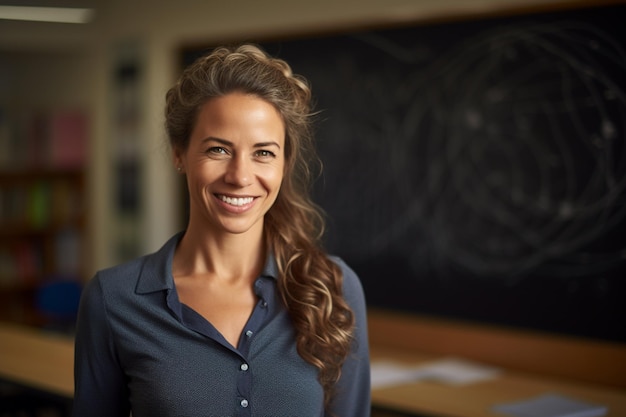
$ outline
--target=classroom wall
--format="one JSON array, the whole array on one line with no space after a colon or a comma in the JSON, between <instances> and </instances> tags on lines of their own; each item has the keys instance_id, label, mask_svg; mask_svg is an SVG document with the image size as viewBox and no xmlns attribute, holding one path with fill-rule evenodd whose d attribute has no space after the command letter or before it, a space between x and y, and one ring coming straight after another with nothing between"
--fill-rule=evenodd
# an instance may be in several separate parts
<instances>
[{"instance_id":1,"label":"classroom wall","mask_svg":"<svg viewBox=\"0 0 626 417\"><path fill-rule=\"evenodd\" d=\"M108 158L113 133L111 87L114 62L128 44L137 49L142 68L141 104L142 182L141 251L150 251L159 247L163 241L182 226L180 208L181 190L170 163L162 127L163 96L179 69L180 47L235 40L250 40L301 33L314 33L372 26L388 26L401 23L453 19L532 8L547 8L583 2L556 0L341 0L296 1L286 0L233 0L226 2L196 0L166 1L134 0L93 0L89 2L63 2L70 5L95 4L96 18L88 26L6 21L0 21L0 56L7 57L20 51L24 58L4 64L24 74L26 96L48 98L44 92L49 90L52 97L83 104L91 112L91 161L88 173L90 196L91 269L95 270L117 262L111 243L117 232L111 212L111 164Z\"/></svg>"}]
</instances>

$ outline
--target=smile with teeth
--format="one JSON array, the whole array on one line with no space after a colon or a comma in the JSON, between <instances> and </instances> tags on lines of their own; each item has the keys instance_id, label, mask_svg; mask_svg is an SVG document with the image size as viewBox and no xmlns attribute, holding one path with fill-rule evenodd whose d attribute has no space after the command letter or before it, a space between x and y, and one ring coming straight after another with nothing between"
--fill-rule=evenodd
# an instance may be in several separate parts
<instances>
[{"instance_id":1,"label":"smile with teeth","mask_svg":"<svg viewBox=\"0 0 626 417\"><path fill-rule=\"evenodd\" d=\"M219 195L218 198L224 202L231 205L236 206L243 206L252 202L254 199L253 197L233 198L223 195Z\"/></svg>"}]
</instances>

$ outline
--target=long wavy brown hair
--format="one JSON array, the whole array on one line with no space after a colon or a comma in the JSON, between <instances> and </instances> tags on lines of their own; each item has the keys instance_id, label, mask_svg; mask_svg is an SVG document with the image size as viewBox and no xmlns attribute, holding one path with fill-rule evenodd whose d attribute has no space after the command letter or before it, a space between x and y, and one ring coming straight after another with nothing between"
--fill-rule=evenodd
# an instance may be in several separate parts
<instances>
[{"instance_id":1,"label":"long wavy brown hair","mask_svg":"<svg viewBox=\"0 0 626 417\"><path fill-rule=\"evenodd\" d=\"M349 352L353 334L354 316L342 295L342 274L337 265L329 259L321 244L325 224L322 210L310 199L310 188L314 173L311 163L319 161L313 144L311 90L306 80L293 72L285 61L270 56L255 45L241 45L234 47L221 47L200 58L184 70L178 81L166 94L166 130L173 149L186 150L200 107L210 99L234 92L241 92L259 97L274 105L281 115L286 128L285 149L285 175L276 201L264 218L264 234L267 248L275 255L280 273L278 288L295 327L297 348L301 357L319 369L319 380L324 390L325 408L332 399L335 384L340 377L342 365Z\"/></svg>"}]
</instances>

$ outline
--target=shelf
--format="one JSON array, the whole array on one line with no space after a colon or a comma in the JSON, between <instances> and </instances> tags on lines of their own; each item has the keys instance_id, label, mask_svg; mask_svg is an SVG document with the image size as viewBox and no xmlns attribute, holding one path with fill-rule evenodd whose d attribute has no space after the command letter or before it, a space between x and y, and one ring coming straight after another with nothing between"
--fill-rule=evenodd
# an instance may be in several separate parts
<instances>
[{"instance_id":1,"label":"shelf","mask_svg":"<svg viewBox=\"0 0 626 417\"><path fill-rule=\"evenodd\" d=\"M46 179L57 179L82 178L84 173L84 168L65 168L53 169L37 167L25 168L22 167L13 169L5 168L0 169L0 184L3 182L8 182L24 180L29 181L39 180L43 178Z\"/></svg>"},{"instance_id":2,"label":"shelf","mask_svg":"<svg viewBox=\"0 0 626 417\"><path fill-rule=\"evenodd\" d=\"M81 217L69 221L52 223L44 226L33 226L25 222L21 223L0 223L0 240L13 237L17 237L40 238L49 235L57 234L69 229L78 229L83 227L84 223L83 215Z\"/></svg>"},{"instance_id":3,"label":"shelf","mask_svg":"<svg viewBox=\"0 0 626 417\"><path fill-rule=\"evenodd\" d=\"M35 298L38 288L54 279L84 281L84 258L83 253L85 241L85 205L84 172L79 169L56 170L36 168L32 170L0 170L0 319L31 324L39 321L35 306Z\"/></svg>"},{"instance_id":4,"label":"shelf","mask_svg":"<svg viewBox=\"0 0 626 417\"><path fill-rule=\"evenodd\" d=\"M86 273L87 221L86 170L89 155L90 109L79 101L62 97L49 97L45 88L25 91L19 86L31 84L33 73L28 72L20 83L13 83L0 94L0 320L21 321L33 321L37 316L35 305L37 291L45 284L57 280L70 280L84 282ZM6 66L7 70L15 69L17 77L22 64L9 62Z\"/></svg>"}]
</instances>

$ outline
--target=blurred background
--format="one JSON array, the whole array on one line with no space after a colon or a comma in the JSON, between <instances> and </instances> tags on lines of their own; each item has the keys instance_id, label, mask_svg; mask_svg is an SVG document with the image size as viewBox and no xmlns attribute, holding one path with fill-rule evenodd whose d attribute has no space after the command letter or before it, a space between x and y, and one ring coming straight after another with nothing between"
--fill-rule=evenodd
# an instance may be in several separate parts
<instances>
[{"instance_id":1,"label":"blurred background","mask_svg":"<svg viewBox=\"0 0 626 417\"><path fill-rule=\"evenodd\" d=\"M625 285L612 275L624 273L624 240L613 236L610 247L591 248L607 234L623 230L623 165L623 93L621 44L601 34L553 24L556 35L541 33L531 40L517 23L555 12L561 20L586 18L585 6L606 10L589 23L611 30L611 12L622 1L500 0L281 1L202 1L7 0L0 4L0 141L0 318L43 326L54 309L59 316L70 316L81 284L100 269L154 250L185 225L185 189L179 177L174 174L163 129L164 94L184 66L214 44L247 41L261 43L311 79L319 107L325 111L319 137L326 173L316 190L316 198L329 213L328 249L344 257L360 274L373 305L490 321L504 315L494 310L522 310L529 300L542 305L530 327L541 326L556 297L568 302L560 317L546 329L577 333L571 311L582 303L609 308L604 315L620 319L603 331L590 319L584 336L623 340L623 308L616 314L616 295ZM593 61L602 72L608 55L612 72L592 85L580 76L580 62ZM562 139L582 133L576 154L564 153ZM545 107L560 106L564 99L570 108L558 115ZM381 142L392 144L384 160L379 159ZM380 281L378 273L412 278ZM510 317L507 324L526 325L526 318ZM517 134L519 139L506 149L497 147ZM23 16L14 6L29 6L31 15ZM589 50L574 45L586 36ZM598 153L585 152L587 138ZM478 303L487 305L485 312L472 311ZM473 159L454 160L459 155L472 155ZM59 7L73 13L59 17ZM528 64L528 72L511 75ZM354 199L361 199L355 216ZM533 91L523 99L519 91ZM587 294L598 294L591 304Z\"/></svg>"},{"instance_id":2,"label":"blurred background","mask_svg":"<svg viewBox=\"0 0 626 417\"><path fill-rule=\"evenodd\" d=\"M35 292L40 286L59 281L83 282L99 269L156 249L171 235L184 226L184 190L173 172L162 124L164 94L184 64L184 51L224 42L288 39L297 36L345 32L365 28L473 19L493 15L556 8L571 1L474 0L418 1L256 1L238 0L227 2L208 1L36 0L1 2L5 12L16 12L10 6L64 7L77 12L72 23L44 20L63 20L47 9L40 17L9 15L0 21L0 218L2 227L0 246L0 317L33 323L43 320L33 312Z\"/></svg>"},{"instance_id":3,"label":"blurred background","mask_svg":"<svg viewBox=\"0 0 626 417\"><path fill-rule=\"evenodd\" d=\"M501 31L481 39L484 30L510 26L524 16L574 11L592 6L617 7L622 1L520 0L321 0L311 1L201 0L0 0L0 320L71 332L81 286L95 271L155 250L185 225L185 189L172 164L163 128L164 95L183 67L209 47L223 43L249 41L263 44L312 79L318 102L328 110L319 138L328 173L315 194L330 214L328 248L344 257L361 275L371 306L532 328L624 342L623 274L626 250L624 243L624 38L611 53L613 69L597 90L603 96L597 135L589 137L605 155L584 159L585 147L569 160L559 160L560 139L573 133L557 126L575 124L575 118L537 117L517 102L502 100L508 90L488 88L492 79L513 70L522 62L544 62L528 40L498 51L498 42L513 35ZM571 50L553 53L559 57L557 83L590 86L578 79L580 56ZM525 147L502 150L493 144L510 135L507 126L520 133L522 143L538 140L529 156ZM14 6L69 8L72 13L68 18L46 9L38 16L21 16ZM389 160L380 164L380 142L400 138ZM596 90L584 97L568 97L571 115L586 107ZM406 118L374 118L370 115L397 115L399 107L411 110ZM584 167L562 184L558 165L571 175L572 166ZM421 76L409 83L385 84L377 80L409 79L408 73ZM516 159L528 162L522 170L503 175ZM395 276L419 276L433 279L380 280L391 272ZM484 91L492 108L479 107L476 91ZM534 96L543 114L559 114ZM523 305L540 303L530 320ZM424 135L437 140L426 143L404 141ZM571 311L580 311L582 301L584 322L572 319ZM470 57L460 53L478 45L482 48ZM539 186L525 172L541 172ZM457 136L480 147L458 146ZM509 200L490 199L508 189ZM408 151L420 156L417 160L402 159ZM609 245L598 245L598 237L609 236ZM533 80L522 87L545 88ZM474 156L465 165L458 155ZM583 199L566 199L571 190ZM362 199L356 210L353 198L376 196ZM499 307L514 314L494 313ZM551 168L532 165L538 160ZM463 83L463 97L455 95ZM359 159L351 151L360 148Z\"/></svg>"}]
</instances>

